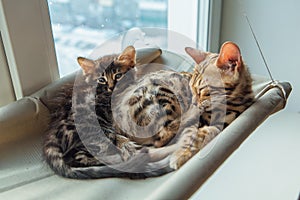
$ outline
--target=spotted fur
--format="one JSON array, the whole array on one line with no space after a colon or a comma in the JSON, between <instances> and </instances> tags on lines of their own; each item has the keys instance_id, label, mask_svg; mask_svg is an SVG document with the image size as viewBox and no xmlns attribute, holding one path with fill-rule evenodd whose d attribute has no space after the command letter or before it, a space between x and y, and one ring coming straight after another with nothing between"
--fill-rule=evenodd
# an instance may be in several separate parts
<instances>
[{"instance_id":1,"label":"spotted fur","mask_svg":"<svg viewBox=\"0 0 300 200\"><path fill-rule=\"evenodd\" d=\"M89 178L120 177L141 178L149 176L157 176L159 173L152 170L150 173L134 173L137 171L146 171L139 168L149 167L146 165L138 166L149 158L142 156L131 157L139 147L127 138L117 133L113 125L111 106L111 95L117 82L131 69L135 66L135 49L130 46L125 49L119 56L115 55L105 56L95 61L80 57L79 56L78 61L84 73L76 80L74 85L66 87L53 99L51 103L60 105L51 113L51 122L44 141L43 152L46 161L55 173L64 177L83 179ZM106 165L116 165L114 169ZM118 167L124 169L125 171L118 170Z\"/></svg>"},{"instance_id":2,"label":"spotted fur","mask_svg":"<svg viewBox=\"0 0 300 200\"><path fill-rule=\"evenodd\" d=\"M243 62L240 51L237 45L231 42L224 43L219 54L216 53L204 52L191 48L186 48L186 52L194 59L197 64L192 73L182 73L166 71L161 71L146 75L143 79L133 86L127 89L121 103L116 108L116 113L119 113L119 125L128 138L140 144L146 144L150 145L150 154L153 159L160 159L171 154L171 158L170 165L172 169L178 169L189 159L216 136L253 103L254 97L252 90L252 80L247 68ZM152 149L152 145L159 149Z\"/></svg>"},{"instance_id":3,"label":"spotted fur","mask_svg":"<svg viewBox=\"0 0 300 200\"><path fill-rule=\"evenodd\" d=\"M180 127L181 117L182 113L187 109L191 102L191 91L188 86L190 75L189 73L181 73L170 71L160 71L147 74L135 84L128 88L122 93L121 100L113 106L114 113L118 113L115 117L116 123L123 134L131 140L141 145L145 145L157 147L163 146L169 143L176 134Z\"/></svg>"},{"instance_id":4,"label":"spotted fur","mask_svg":"<svg viewBox=\"0 0 300 200\"><path fill-rule=\"evenodd\" d=\"M187 53L197 62L190 83L190 85L197 108L192 108L196 113L198 108L203 111L199 117L189 111L185 118L191 123L182 131L177 143L177 150L172 154L170 166L175 169L179 168L188 160L216 136L253 103L254 99L254 95L252 89L252 78L247 68L242 59L239 47L235 44L231 42L225 42L222 47L219 54L204 52L191 48L186 48Z\"/></svg>"}]
</instances>

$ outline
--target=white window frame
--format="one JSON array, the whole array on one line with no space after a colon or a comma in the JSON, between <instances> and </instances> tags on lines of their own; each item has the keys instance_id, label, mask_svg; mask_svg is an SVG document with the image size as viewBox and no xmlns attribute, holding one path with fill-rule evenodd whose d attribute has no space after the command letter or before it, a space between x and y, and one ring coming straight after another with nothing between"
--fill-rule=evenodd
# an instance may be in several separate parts
<instances>
[{"instance_id":1,"label":"white window frame","mask_svg":"<svg viewBox=\"0 0 300 200\"><path fill-rule=\"evenodd\" d=\"M174 35L170 34L168 37L168 49L176 49L176 46L179 41L176 40L181 39L185 41L180 41L180 43L191 43L186 45L189 46L196 47L197 39L197 31L198 11L198 7L199 1L197 0L184 0L186 1L178 0L168 0L168 30L170 30L176 33L178 33L184 36L185 37L179 38L178 35ZM184 53L184 49L182 49L180 53Z\"/></svg>"},{"instance_id":2,"label":"white window frame","mask_svg":"<svg viewBox=\"0 0 300 200\"><path fill-rule=\"evenodd\" d=\"M0 78L0 107L9 103L15 100L15 95L13 87L11 80L6 57L2 40L1 33L0 36Z\"/></svg>"},{"instance_id":3,"label":"white window frame","mask_svg":"<svg viewBox=\"0 0 300 200\"><path fill-rule=\"evenodd\" d=\"M208 10L209 14L207 15L209 19L205 21L207 22L207 49L205 50L212 52L219 52L220 44L220 36L221 26L222 6L222 0L208 0L209 2L209 6ZM201 1L203 0L199 0Z\"/></svg>"},{"instance_id":4,"label":"white window frame","mask_svg":"<svg viewBox=\"0 0 300 200\"><path fill-rule=\"evenodd\" d=\"M59 74L55 52L47 0L28 0L24 1L16 0L0 0L0 30L2 37L8 68L3 75L11 77L5 80L8 86L8 90L11 94L10 100L19 99L27 95L30 95L48 84L59 78ZM169 0L169 4L168 19L169 29L183 34L195 41L204 50L217 51L219 47L219 41L221 0ZM178 25L178 20L184 20L183 25ZM199 23L188 23L196 20ZM198 13L206 13L204 16ZM186 15L182 15L185 11Z\"/></svg>"},{"instance_id":5,"label":"white window frame","mask_svg":"<svg viewBox=\"0 0 300 200\"><path fill-rule=\"evenodd\" d=\"M169 0L168 23L168 29L179 33L187 37L196 43L198 48L202 50L207 51L218 52L219 48L219 38L220 34L221 20L222 0L184 0L186 1L178 0ZM184 15L180 14L184 12Z\"/></svg>"},{"instance_id":6,"label":"white window frame","mask_svg":"<svg viewBox=\"0 0 300 200\"><path fill-rule=\"evenodd\" d=\"M0 0L0 29L7 62L16 98L19 99L35 92L58 78L58 71L52 36L48 7L46 0L28 0L24 1L16 0Z\"/></svg>"}]
</instances>

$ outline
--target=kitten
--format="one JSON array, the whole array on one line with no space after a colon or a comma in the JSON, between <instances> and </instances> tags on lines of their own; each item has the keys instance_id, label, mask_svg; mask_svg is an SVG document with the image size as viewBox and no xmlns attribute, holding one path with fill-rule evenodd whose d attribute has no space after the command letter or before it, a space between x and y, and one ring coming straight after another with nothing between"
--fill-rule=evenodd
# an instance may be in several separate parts
<instances>
[{"instance_id":1,"label":"kitten","mask_svg":"<svg viewBox=\"0 0 300 200\"><path fill-rule=\"evenodd\" d=\"M176 151L172 154L170 164L171 168L178 169L225 128L254 102L254 95L252 89L252 78L246 66L243 61L239 47L235 44L231 42L225 42L222 46L219 54L204 52L191 48L186 48L186 52L194 59L197 64L194 70L190 83L193 95L198 108L205 111L195 120L192 115L186 116L187 120L196 122L182 131L179 139L176 145L177 146Z\"/></svg>"},{"instance_id":2,"label":"kitten","mask_svg":"<svg viewBox=\"0 0 300 200\"><path fill-rule=\"evenodd\" d=\"M146 145L150 145L149 150L150 157L154 160L159 160L171 154L170 167L173 169L178 169L189 159L216 136L246 109L252 104L254 97L251 86L252 80L247 68L243 62L240 51L237 45L231 42L228 42L223 44L219 54L200 51L192 48L186 48L186 52L197 62L193 73L182 73L166 71L162 71L146 75L137 84L130 87L126 90L121 103L117 104L115 108L115 112L120 114L116 118L120 129L125 133L127 137L139 144Z\"/></svg>"},{"instance_id":3,"label":"kitten","mask_svg":"<svg viewBox=\"0 0 300 200\"><path fill-rule=\"evenodd\" d=\"M69 87L60 94L53 100L52 104L56 103L62 105L55 110L51 115L51 121L43 145L43 153L46 161L55 173L64 177L83 179L90 178L117 177L143 178L150 176L158 176L157 172L153 171L143 173L137 173L139 170L143 172L150 166L144 164L143 161L147 162L148 156L137 156L129 158L139 147L127 138L117 133L113 125L111 109L111 95L117 82L121 80L126 73L135 66L135 61L136 53L133 47L129 45L118 57L117 55L105 56L97 60L92 60L80 57L78 58L78 62L82 69L83 73L81 79L75 81L73 88ZM118 167L125 170L128 168L127 172L119 171ZM103 165L114 165L114 168L107 166Z\"/></svg>"},{"instance_id":4,"label":"kitten","mask_svg":"<svg viewBox=\"0 0 300 200\"><path fill-rule=\"evenodd\" d=\"M128 177L135 178L157 176L179 168L230 123L253 102L253 95L251 87L252 80L248 71L242 61L239 48L233 43L229 42L223 45L219 54L204 52L190 48L186 48L187 53L197 62L193 74L163 71L145 75L137 84L121 89L121 93L117 94L117 105L112 107L114 113L119 114L115 118L117 123L114 128L103 133L108 136L109 141L104 139L108 137L101 137L95 144L101 144L100 156L105 155L103 160L109 164L113 164L116 168L109 166L95 166L104 164L98 161L89 165L80 165L81 168L75 168L71 165L67 165L67 174L65 169L61 175L74 178ZM110 140L117 144L117 137L121 135L126 139L125 145L135 142L142 145L150 145L148 152L144 148L138 156L130 154L126 159L117 149L106 151L111 147ZM99 147L93 143L96 137L92 133L93 137L82 138L92 149L96 146L96 152L99 152ZM99 127L93 127L93 123L78 123L83 131L86 127L95 130ZM84 102L90 106L89 95L80 95L86 98ZM95 116L91 116L86 122L92 121ZM88 161L94 160L93 156L88 156ZM133 151L137 150L137 146L133 146ZM89 152L83 151L83 156ZM89 109L93 111L93 105ZM93 131L99 135L99 131ZM168 155L171 155L170 163ZM76 111L74 118L76 122ZM111 153L106 155L107 151Z\"/></svg>"}]
</instances>

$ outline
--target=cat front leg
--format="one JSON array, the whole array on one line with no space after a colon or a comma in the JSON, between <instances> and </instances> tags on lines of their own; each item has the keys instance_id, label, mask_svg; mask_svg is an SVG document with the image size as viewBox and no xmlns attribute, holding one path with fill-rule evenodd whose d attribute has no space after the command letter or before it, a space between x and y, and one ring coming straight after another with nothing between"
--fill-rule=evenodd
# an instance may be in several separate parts
<instances>
[{"instance_id":1,"label":"cat front leg","mask_svg":"<svg viewBox=\"0 0 300 200\"><path fill-rule=\"evenodd\" d=\"M180 168L183 165L193 156L216 136L220 131L217 127L213 126L205 126L201 128L197 128L196 126L192 126L185 129L181 137L178 142L179 144L179 148L172 155L170 159L170 167L176 170Z\"/></svg>"},{"instance_id":2,"label":"cat front leg","mask_svg":"<svg viewBox=\"0 0 300 200\"><path fill-rule=\"evenodd\" d=\"M167 123L157 135L156 134L157 138L155 138L154 146L158 148L164 146L174 138L174 141L170 143L176 142L177 138L180 138L182 133L186 128L195 125L199 126L198 125L200 114L204 111L199 108L199 107L195 105L191 105L189 108L183 116L173 120L169 120L166 122L171 121L171 123ZM176 136L176 138L173 137Z\"/></svg>"},{"instance_id":3,"label":"cat front leg","mask_svg":"<svg viewBox=\"0 0 300 200\"><path fill-rule=\"evenodd\" d=\"M156 148L146 147L148 151L148 153L150 157L151 162L154 162L162 160L167 157L171 155L178 149L178 145L176 144L171 144L173 145L163 146L165 147Z\"/></svg>"},{"instance_id":4,"label":"cat front leg","mask_svg":"<svg viewBox=\"0 0 300 200\"><path fill-rule=\"evenodd\" d=\"M119 149L120 149L121 155L123 159L123 161L127 161L131 156L137 152L137 150L141 148L141 145L139 145L134 142L128 138L124 136L120 135L116 135L116 144Z\"/></svg>"},{"instance_id":5,"label":"cat front leg","mask_svg":"<svg viewBox=\"0 0 300 200\"><path fill-rule=\"evenodd\" d=\"M166 124L159 132L159 133L155 135L154 144L155 147L157 148L161 147L165 145L169 142L170 142L172 138L176 135L179 129L180 125L180 119L176 119L172 121L171 122L171 123Z\"/></svg>"}]
</instances>

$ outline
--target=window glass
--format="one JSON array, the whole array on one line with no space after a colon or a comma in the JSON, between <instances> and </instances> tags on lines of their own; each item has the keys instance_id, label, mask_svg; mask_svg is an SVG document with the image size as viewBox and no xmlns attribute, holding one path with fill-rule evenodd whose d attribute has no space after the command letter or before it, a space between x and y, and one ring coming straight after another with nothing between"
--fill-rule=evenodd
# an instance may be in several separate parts
<instances>
[{"instance_id":1,"label":"window glass","mask_svg":"<svg viewBox=\"0 0 300 200\"><path fill-rule=\"evenodd\" d=\"M58 63L60 75L61 77L78 69L78 65L75 59L79 56L87 56L98 46L110 38L121 32L126 31L134 27L153 27L168 28L168 0L84 0L48 0L52 27Z\"/></svg>"}]
</instances>

